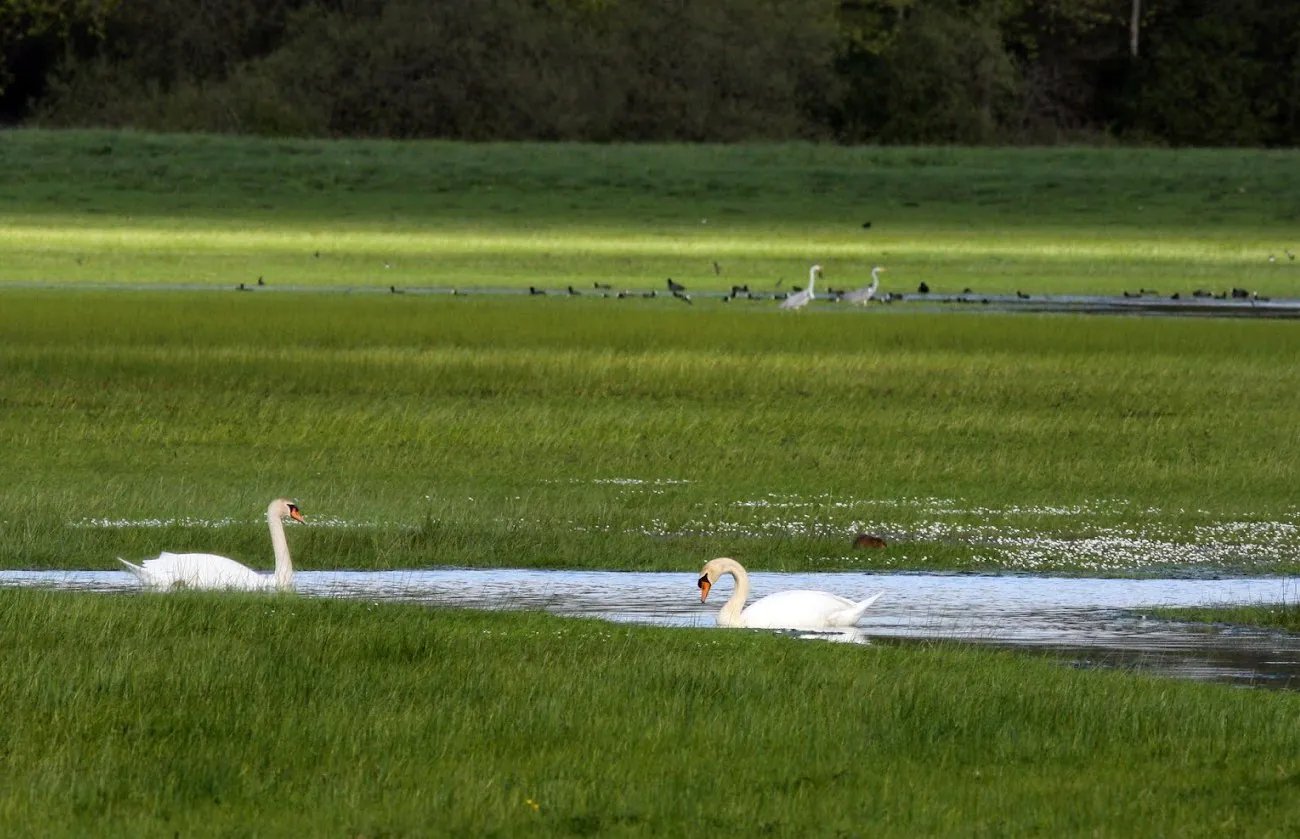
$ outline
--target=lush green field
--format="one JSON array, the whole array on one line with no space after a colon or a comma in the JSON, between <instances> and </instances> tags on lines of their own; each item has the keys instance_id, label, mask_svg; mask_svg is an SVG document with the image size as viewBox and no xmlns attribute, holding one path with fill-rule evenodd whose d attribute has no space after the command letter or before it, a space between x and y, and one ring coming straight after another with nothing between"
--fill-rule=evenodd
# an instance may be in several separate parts
<instances>
[{"instance_id":1,"label":"lush green field","mask_svg":"<svg viewBox=\"0 0 1300 839\"><path fill-rule=\"evenodd\" d=\"M290 598L89 596L0 591L0 832L44 836L270 836L585 835L970 836L1069 835L1286 836L1300 830L1298 696L1066 669L1042 659L947 647L835 646L742 632L631 627L529 614L478 614Z\"/></svg>"},{"instance_id":2,"label":"lush green field","mask_svg":"<svg viewBox=\"0 0 1300 839\"><path fill-rule=\"evenodd\" d=\"M937 291L1118 293L1148 287L1167 293L1243 287L1273 296L1300 296L1300 266L1284 254L1300 250L1300 156L1298 152L1099 149L891 149L818 146L620 146L282 141L101 132L4 131L0 138L0 282L79 283L198 283L230 287L262 277L273 286L578 287L661 288L669 275L695 289L725 290L735 283L765 289L802 280L813 261L825 265L825 285L848 288L865 283L872 264L887 265L885 290L914 290L922 280Z\"/></svg>"},{"instance_id":3,"label":"lush green field","mask_svg":"<svg viewBox=\"0 0 1300 839\"><path fill-rule=\"evenodd\" d=\"M791 280L821 259L832 285L853 285L878 261L902 284L1049 291L1237 285L1287 295L1296 269L1282 251L1300 206L1294 153L407 145L0 132L0 451L0 568L104 568L166 550L211 550L270 567L262 510L273 496L294 496L312 524L288 529L299 569L382 569L447 565L694 570L722 553L760 569L1005 569L1120 574L1295 572L1300 352L1296 323L1019 316L819 307L791 316L768 305L562 298L75 289L76 282L332 285L648 285L671 275L695 287ZM1297 830L1295 697L1066 669L1043 660L941 646L837 647L751 633L630 627L523 614L475 614L290 598L81 596L3 590L0 605L0 832L45 835L693 835L1287 835ZM886 535L888 549L854 553L849 542L862 529Z\"/></svg>"},{"instance_id":4,"label":"lush green field","mask_svg":"<svg viewBox=\"0 0 1300 839\"><path fill-rule=\"evenodd\" d=\"M270 564L262 511L273 496L295 496L315 526L289 530L299 567L315 569L454 565L690 569L713 555L734 555L757 568L1001 568L1155 574L1187 569L1282 571L1296 569L1295 498L1300 362L1295 323L815 312L802 315L680 305L670 300L613 310L595 300L240 295L8 290L0 293L0 445L7 454L7 479L0 491L0 556L8 567L113 568L113 559L187 549L211 550ZM859 529L886 534L888 550L854 553L848 543Z\"/></svg>"}]
</instances>

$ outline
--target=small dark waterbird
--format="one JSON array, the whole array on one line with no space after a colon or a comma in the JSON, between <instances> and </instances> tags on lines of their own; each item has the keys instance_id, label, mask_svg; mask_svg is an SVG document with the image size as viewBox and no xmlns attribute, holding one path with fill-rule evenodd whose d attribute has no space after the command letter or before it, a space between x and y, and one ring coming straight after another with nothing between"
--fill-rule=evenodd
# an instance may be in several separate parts
<instances>
[{"instance_id":1,"label":"small dark waterbird","mask_svg":"<svg viewBox=\"0 0 1300 839\"><path fill-rule=\"evenodd\" d=\"M856 535L852 546L856 549L868 548L866 549L878 549L887 547L887 543L884 538L875 534L867 533L860 533Z\"/></svg>"}]
</instances>

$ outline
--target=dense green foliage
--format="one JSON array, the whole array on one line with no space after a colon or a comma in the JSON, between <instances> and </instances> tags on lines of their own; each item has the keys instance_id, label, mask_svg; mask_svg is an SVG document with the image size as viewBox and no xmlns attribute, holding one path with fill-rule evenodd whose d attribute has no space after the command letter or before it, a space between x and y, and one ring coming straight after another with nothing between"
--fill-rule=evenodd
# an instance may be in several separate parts
<instances>
[{"instance_id":1,"label":"dense green foliage","mask_svg":"<svg viewBox=\"0 0 1300 839\"><path fill-rule=\"evenodd\" d=\"M1181 145L1294 145L1300 138L1300 6L1261 0L748 0L683 3L672 0L447 0L432 4L406 0L143 0L127 3L26 0L0 6L0 119L34 118L55 126L103 125L280 135L602 140L730 140L817 137L888 143L1043 143L1114 138Z\"/></svg>"},{"instance_id":2,"label":"dense green foliage","mask_svg":"<svg viewBox=\"0 0 1300 839\"><path fill-rule=\"evenodd\" d=\"M0 831L47 836L160 836L691 835L705 825L713 835L881 836L1066 835L1282 836L1300 829L1294 791L1300 772L1297 696L1072 670L1036 658L939 646L848 647L735 631L630 627L528 614L470 614L394 605L214 596L107 597L0 591Z\"/></svg>"}]
</instances>

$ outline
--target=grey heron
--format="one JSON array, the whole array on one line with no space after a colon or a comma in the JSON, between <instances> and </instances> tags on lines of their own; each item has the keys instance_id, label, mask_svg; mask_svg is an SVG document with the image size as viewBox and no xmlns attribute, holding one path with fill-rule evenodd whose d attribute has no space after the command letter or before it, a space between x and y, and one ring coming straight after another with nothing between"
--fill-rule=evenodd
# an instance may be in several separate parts
<instances>
[{"instance_id":1,"label":"grey heron","mask_svg":"<svg viewBox=\"0 0 1300 839\"><path fill-rule=\"evenodd\" d=\"M788 296L780 305L781 310L798 310L815 298L814 289L815 281L822 271L820 264L815 264L810 268L808 288Z\"/></svg>"},{"instance_id":2,"label":"grey heron","mask_svg":"<svg viewBox=\"0 0 1300 839\"><path fill-rule=\"evenodd\" d=\"M866 305L876 294L879 287L879 273L887 270L879 266L874 266L871 271L871 283L867 286L847 293L843 295L842 299L848 302Z\"/></svg>"}]
</instances>

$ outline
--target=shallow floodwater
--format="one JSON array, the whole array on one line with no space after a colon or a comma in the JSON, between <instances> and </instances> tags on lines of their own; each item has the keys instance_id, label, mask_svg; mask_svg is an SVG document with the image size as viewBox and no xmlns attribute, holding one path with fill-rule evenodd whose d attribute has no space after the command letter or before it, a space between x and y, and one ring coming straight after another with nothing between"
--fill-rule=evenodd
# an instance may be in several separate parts
<instances>
[{"instance_id":1,"label":"shallow floodwater","mask_svg":"<svg viewBox=\"0 0 1300 839\"><path fill-rule=\"evenodd\" d=\"M957 294L892 292L869 307L854 306L825 295L815 299L810 308L855 312L908 309L915 304L938 311L968 310L1025 313L1116 314L1147 316L1173 316L1300 319L1300 298L1239 297L1215 296L1134 294L1110 295L1056 294L990 294L974 292ZM467 288L444 286L316 286L278 285L259 287L199 283L35 282L6 283L7 288L31 288L61 290L204 292L225 293L236 291L270 294L391 295L472 297L522 296L536 297L573 295L609 299L611 304L628 305L647 298L677 306L673 297L659 289L632 288L574 292L571 285L540 289L540 295L523 288L478 286ZM734 301L743 306L774 308L784 297L784 291L756 289L753 294L735 297L724 291L694 291L688 298Z\"/></svg>"},{"instance_id":2,"label":"shallow floodwater","mask_svg":"<svg viewBox=\"0 0 1300 839\"><path fill-rule=\"evenodd\" d=\"M1288 578L1172 579L1099 579L1026 576L830 573L806 574L753 573L752 598L791 588L820 588L858 600L882 589L886 593L867 613L856 630L812 636L845 641L943 639L1035 650L1057 655L1077 666L1135 668L1178 677L1282 687L1300 684L1300 637L1278 632L1155 620L1143 613L1154 607L1246 605L1295 601L1298 582ZM406 601L483 609L539 609L563 615L672 626L713 627L716 610L730 593L728 581L718 585L709 604L700 604L694 573L441 569L376 572L298 572L295 584L302 595L385 601ZM100 591L133 591L138 586L129 573L112 571L76 572L0 571L0 585Z\"/></svg>"}]
</instances>

